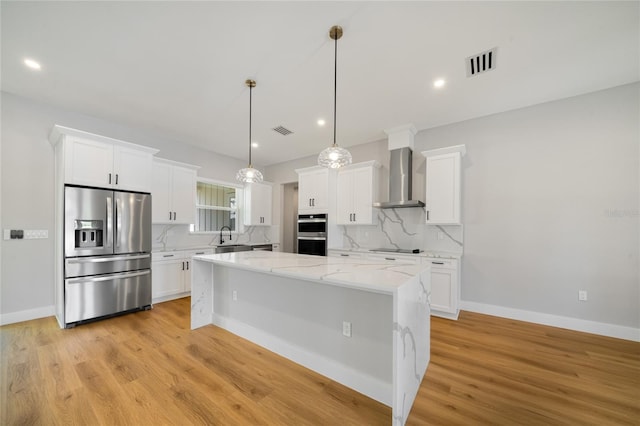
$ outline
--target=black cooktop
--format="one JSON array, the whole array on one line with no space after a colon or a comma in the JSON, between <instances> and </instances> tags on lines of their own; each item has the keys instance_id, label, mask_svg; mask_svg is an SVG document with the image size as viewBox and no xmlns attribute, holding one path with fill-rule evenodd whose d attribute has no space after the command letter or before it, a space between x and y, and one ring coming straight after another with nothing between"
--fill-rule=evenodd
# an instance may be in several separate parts
<instances>
[{"instance_id":1,"label":"black cooktop","mask_svg":"<svg viewBox=\"0 0 640 426\"><path fill-rule=\"evenodd\" d=\"M379 252L400 253L405 253L416 254L421 252L421 250L419 249L407 249L387 248L377 248L375 249L370 249L370 251L375 252Z\"/></svg>"}]
</instances>

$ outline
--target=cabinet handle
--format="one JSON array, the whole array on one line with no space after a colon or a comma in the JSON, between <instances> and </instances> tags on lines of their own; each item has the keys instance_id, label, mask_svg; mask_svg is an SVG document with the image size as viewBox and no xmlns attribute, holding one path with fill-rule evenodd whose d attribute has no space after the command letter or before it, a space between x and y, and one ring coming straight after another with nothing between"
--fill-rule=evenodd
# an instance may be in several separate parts
<instances>
[{"instance_id":1,"label":"cabinet handle","mask_svg":"<svg viewBox=\"0 0 640 426\"><path fill-rule=\"evenodd\" d=\"M196 252L195 255L202 255L205 253L203 252Z\"/></svg>"},{"instance_id":2,"label":"cabinet handle","mask_svg":"<svg viewBox=\"0 0 640 426\"><path fill-rule=\"evenodd\" d=\"M429 218L429 212L427 209L426 214L426 219L428 222Z\"/></svg>"},{"instance_id":3,"label":"cabinet handle","mask_svg":"<svg viewBox=\"0 0 640 426\"><path fill-rule=\"evenodd\" d=\"M118 185L118 179L119 175L117 174L115 174L115 184Z\"/></svg>"},{"instance_id":4,"label":"cabinet handle","mask_svg":"<svg viewBox=\"0 0 640 426\"><path fill-rule=\"evenodd\" d=\"M444 262L433 262L433 261L430 263L440 265L444 265Z\"/></svg>"},{"instance_id":5,"label":"cabinet handle","mask_svg":"<svg viewBox=\"0 0 640 426\"><path fill-rule=\"evenodd\" d=\"M312 206L311 201L312 200L310 197L309 201L308 205L309 203L309 207L311 207Z\"/></svg>"},{"instance_id":6,"label":"cabinet handle","mask_svg":"<svg viewBox=\"0 0 640 426\"><path fill-rule=\"evenodd\" d=\"M169 219L170 221L172 217L172 213L170 212L169 212Z\"/></svg>"},{"instance_id":7,"label":"cabinet handle","mask_svg":"<svg viewBox=\"0 0 640 426\"><path fill-rule=\"evenodd\" d=\"M112 175L110 172L108 175L108 183L111 184Z\"/></svg>"},{"instance_id":8,"label":"cabinet handle","mask_svg":"<svg viewBox=\"0 0 640 426\"><path fill-rule=\"evenodd\" d=\"M353 213L353 221L356 222L356 213Z\"/></svg>"},{"instance_id":9,"label":"cabinet handle","mask_svg":"<svg viewBox=\"0 0 640 426\"><path fill-rule=\"evenodd\" d=\"M340 256L347 257L349 257L349 254L340 254Z\"/></svg>"},{"instance_id":10,"label":"cabinet handle","mask_svg":"<svg viewBox=\"0 0 640 426\"><path fill-rule=\"evenodd\" d=\"M173 220L176 220L176 212L173 212Z\"/></svg>"},{"instance_id":11,"label":"cabinet handle","mask_svg":"<svg viewBox=\"0 0 640 426\"><path fill-rule=\"evenodd\" d=\"M172 255L163 255L163 257L168 258L168 257L172 257L175 255L170 254Z\"/></svg>"},{"instance_id":12,"label":"cabinet handle","mask_svg":"<svg viewBox=\"0 0 640 426\"><path fill-rule=\"evenodd\" d=\"M395 261L397 259L395 258L385 257L385 260Z\"/></svg>"},{"instance_id":13,"label":"cabinet handle","mask_svg":"<svg viewBox=\"0 0 640 426\"><path fill-rule=\"evenodd\" d=\"M185 270L185 262L182 262L182 270Z\"/></svg>"},{"instance_id":14,"label":"cabinet handle","mask_svg":"<svg viewBox=\"0 0 640 426\"><path fill-rule=\"evenodd\" d=\"M189 261L185 262L186 264L186 270L189 270Z\"/></svg>"}]
</instances>

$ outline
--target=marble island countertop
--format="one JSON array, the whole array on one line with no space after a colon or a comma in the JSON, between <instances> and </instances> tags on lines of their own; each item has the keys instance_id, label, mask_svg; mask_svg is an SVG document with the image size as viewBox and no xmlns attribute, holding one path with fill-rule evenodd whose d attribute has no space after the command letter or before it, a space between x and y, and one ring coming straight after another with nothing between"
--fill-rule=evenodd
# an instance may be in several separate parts
<instances>
[{"instance_id":1,"label":"marble island countertop","mask_svg":"<svg viewBox=\"0 0 640 426\"><path fill-rule=\"evenodd\" d=\"M226 266L278 275L325 282L329 284L372 291L389 294L393 294L397 289L430 266L427 265L397 262L392 264L388 262L364 259L359 259L303 255L278 252L252 251L195 256L193 260L198 260Z\"/></svg>"}]
</instances>

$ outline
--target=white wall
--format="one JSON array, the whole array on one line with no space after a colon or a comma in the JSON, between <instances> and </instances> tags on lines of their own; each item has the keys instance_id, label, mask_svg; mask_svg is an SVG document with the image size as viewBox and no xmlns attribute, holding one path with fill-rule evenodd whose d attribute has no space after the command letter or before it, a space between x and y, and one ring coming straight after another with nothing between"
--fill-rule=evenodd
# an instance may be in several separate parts
<instances>
[{"instance_id":1,"label":"white wall","mask_svg":"<svg viewBox=\"0 0 640 426\"><path fill-rule=\"evenodd\" d=\"M2 240L0 244L2 256L0 263L1 280L0 285L0 313L5 321L13 312L32 311L34 316L53 314L53 261L54 243L53 239L54 219L54 151L48 140L49 133L54 124L58 124L159 149L157 156L200 166L199 176L230 182L234 182L236 170L247 165L242 161L203 150L138 129L120 125L103 120L37 103L1 91L1 196L0 229L49 229L49 239L37 240Z\"/></svg>"},{"instance_id":2,"label":"white wall","mask_svg":"<svg viewBox=\"0 0 640 426\"><path fill-rule=\"evenodd\" d=\"M413 197L424 200L424 160L420 151L465 143L468 151L463 161L463 203L464 243L462 300L470 302L640 329L639 255L640 237L639 193L640 189L639 124L640 84L636 83L607 90L422 131L415 136ZM354 156L354 162L377 160L386 167L388 160L386 140L348 148ZM293 168L315 165L315 156L266 168L267 178L278 183L297 180ZM578 301L578 289L588 290L588 302Z\"/></svg>"},{"instance_id":3,"label":"white wall","mask_svg":"<svg viewBox=\"0 0 640 426\"><path fill-rule=\"evenodd\" d=\"M639 116L639 83L423 131L416 136L416 151L466 143L467 151L463 164L463 221L465 225L462 300L631 327L640 328L639 257L639 147L640 143ZM578 289L587 290L589 301L578 302Z\"/></svg>"}]
</instances>

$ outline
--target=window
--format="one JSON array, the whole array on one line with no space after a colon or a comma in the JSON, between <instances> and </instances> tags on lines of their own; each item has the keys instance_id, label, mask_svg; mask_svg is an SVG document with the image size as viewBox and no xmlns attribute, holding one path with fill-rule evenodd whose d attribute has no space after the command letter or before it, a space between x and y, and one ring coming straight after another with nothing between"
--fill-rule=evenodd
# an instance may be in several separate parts
<instances>
[{"instance_id":1,"label":"window","mask_svg":"<svg viewBox=\"0 0 640 426\"><path fill-rule=\"evenodd\" d=\"M233 232L237 231L237 206L236 202L237 198L237 188L218 183L198 180L197 184L196 205L196 222L191 228L191 232L217 232L224 226L230 227Z\"/></svg>"}]
</instances>

